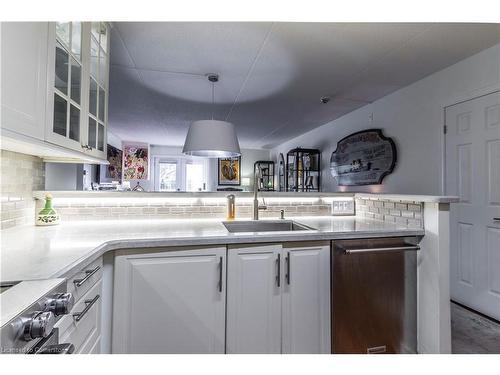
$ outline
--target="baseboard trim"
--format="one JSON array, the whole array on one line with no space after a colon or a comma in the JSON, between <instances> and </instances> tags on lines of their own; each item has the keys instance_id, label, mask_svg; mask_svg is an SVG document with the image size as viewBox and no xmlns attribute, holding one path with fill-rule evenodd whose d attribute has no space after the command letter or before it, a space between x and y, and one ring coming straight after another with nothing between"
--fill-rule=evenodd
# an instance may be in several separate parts
<instances>
[{"instance_id":1,"label":"baseboard trim","mask_svg":"<svg viewBox=\"0 0 500 375\"><path fill-rule=\"evenodd\" d=\"M453 300L450 300L450 302L455 304L465 309L482 317L495 323L500 325L500 321L496 319L484 314L465 305L461 303L457 302Z\"/></svg>"}]
</instances>

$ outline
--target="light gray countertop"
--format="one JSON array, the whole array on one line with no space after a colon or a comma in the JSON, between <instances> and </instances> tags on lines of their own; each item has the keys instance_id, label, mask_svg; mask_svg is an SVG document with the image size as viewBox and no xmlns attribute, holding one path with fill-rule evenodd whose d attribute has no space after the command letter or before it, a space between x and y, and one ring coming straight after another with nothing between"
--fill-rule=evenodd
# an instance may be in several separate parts
<instances>
[{"instance_id":1,"label":"light gray countertop","mask_svg":"<svg viewBox=\"0 0 500 375\"><path fill-rule=\"evenodd\" d=\"M172 219L79 221L65 222L57 226L47 227L21 226L1 231L0 274L0 282L27 280L45 279L68 276L77 269L85 266L108 251L120 249L207 245L241 243L300 241L414 235L424 235L423 229L413 229L403 225L366 218L351 216L329 217L297 217L292 219L318 230L311 231L281 232L228 233L220 219Z\"/></svg>"}]
</instances>

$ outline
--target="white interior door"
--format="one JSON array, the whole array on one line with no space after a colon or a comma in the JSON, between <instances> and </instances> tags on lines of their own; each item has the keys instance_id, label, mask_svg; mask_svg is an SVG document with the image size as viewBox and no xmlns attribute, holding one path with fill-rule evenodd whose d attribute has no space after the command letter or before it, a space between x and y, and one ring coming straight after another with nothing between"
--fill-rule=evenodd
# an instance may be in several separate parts
<instances>
[{"instance_id":1,"label":"white interior door","mask_svg":"<svg viewBox=\"0 0 500 375\"><path fill-rule=\"evenodd\" d=\"M315 354L326 354L331 353L330 304L330 243L288 243L283 245L283 256L285 260L285 267L284 274L285 278L282 298L283 308L283 336L282 341L283 353L290 354L300 354L304 353Z\"/></svg>"},{"instance_id":2,"label":"white interior door","mask_svg":"<svg viewBox=\"0 0 500 375\"><path fill-rule=\"evenodd\" d=\"M283 261L281 255L281 244L273 245L254 245L230 246L228 250L227 313L226 353L281 353L281 297Z\"/></svg>"},{"instance_id":3,"label":"white interior door","mask_svg":"<svg viewBox=\"0 0 500 375\"><path fill-rule=\"evenodd\" d=\"M445 121L447 126L446 145L446 194L460 196L460 203L451 205L451 246L450 253L451 263L450 276L451 298L478 311L500 320L500 91L457 104L446 108Z\"/></svg>"},{"instance_id":4,"label":"white interior door","mask_svg":"<svg viewBox=\"0 0 500 375\"><path fill-rule=\"evenodd\" d=\"M225 289L226 251L225 247L206 248L188 250L136 254L125 251L118 254L115 259L115 267L112 348L112 353L160 353L169 354L224 353L225 341Z\"/></svg>"}]
</instances>

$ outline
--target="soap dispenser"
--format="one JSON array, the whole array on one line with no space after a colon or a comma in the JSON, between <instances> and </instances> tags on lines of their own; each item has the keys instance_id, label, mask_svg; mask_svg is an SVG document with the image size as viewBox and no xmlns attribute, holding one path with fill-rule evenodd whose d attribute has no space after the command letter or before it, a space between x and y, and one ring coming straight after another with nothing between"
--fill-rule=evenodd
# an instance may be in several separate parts
<instances>
[{"instance_id":1,"label":"soap dispenser","mask_svg":"<svg viewBox=\"0 0 500 375\"><path fill-rule=\"evenodd\" d=\"M231 194L230 193L227 197L227 220L234 220L235 218L235 195Z\"/></svg>"}]
</instances>

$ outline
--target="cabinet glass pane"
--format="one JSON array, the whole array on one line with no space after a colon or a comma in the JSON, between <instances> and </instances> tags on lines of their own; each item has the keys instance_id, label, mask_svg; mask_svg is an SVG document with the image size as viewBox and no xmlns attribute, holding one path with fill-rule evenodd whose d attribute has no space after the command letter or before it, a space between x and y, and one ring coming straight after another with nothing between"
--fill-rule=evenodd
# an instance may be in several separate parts
<instances>
[{"instance_id":1,"label":"cabinet glass pane","mask_svg":"<svg viewBox=\"0 0 500 375\"><path fill-rule=\"evenodd\" d=\"M98 126L99 131L98 132L98 147L97 145L98 150L103 151L104 151L104 125L99 123Z\"/></svg>"},{"instance_id":2,"label":"cabinet glass pane","mask_svg":"<svg viewBox=\"0 0 500 375\"><path fill-rule=\"evenodd\" d=\"M102 49L100 49L99 60L99 84L104 87L106 87L106 64L107 56Z\"/></svg>"},{"instance_id":3,"label":"cabinet glass pane","mask_svg":"<svg viewBox=\"0 0 500 375\"><path fill-rule=\"evenodd\" d=\"M88 130L88 138L89 146L93 147L91 148L96 148L97 123L96 122L93 118L89 117Z\"/></svg>"},{"instance_id":4,"label":"cabinet glass pane","mask_svg":"<svg viewBox=\"0 0 500 375\"><path fill-rule=\"evenodd\" d=\"M91 49L90 54L91 52L90 68L90 72L92 76L96 79L97 79L98 75L98 65L99 63L98 58L99 48L97 43L92 37L91 39Z\"/></svg>"},{"instance_id":5,"label":"cabinet glass pane","mask_svg":"<svg viewBox=\"0 0 500 375\"><path fill-rule=\"evenodd\" d=\"M90 79L89 102L89 112L95 116L97 116L97 84L95 80L91 78Z\"/></svg>"},{"instance_id":6,"label":"cabinet glass pane","mask_svg":"<svg viewBox=\"0 0 500 375\"><path fill-rule=\"evenodd\" d=\"M81 92L81 67L79 63L73 58L71 58L71 99L75 101L76 103L80 104Z\"/></svg>"},{"instance_id":7,"label":"cabinet glass pane","mask_svg":"<svg viewBox=\"0 0 500 375\"><path fill-rule=\"evenodd\" d=\"M102 47L104 51L107 52L107 29L104 23L101 23L100 36L100 43L101 49Z\"/></svg>"},{"instance_id":8,"label":"cabinet glass pane","mask_svg":"<svg viewBox=\"0 0 500 375\"><path fill-rule=\"evenodd\" d=\"M66 137L67 112L67 101L63 98L56 94L54 94L54 109L53 128L53 132L61 135Z\"/></svg>"},{"instance_id":9,"label":"cabinet glass pane","mask_svg":"<svg viewBox=\"0 0 500 375\"><path fill-rule=\"evenodd\" d=\"M82 35L81 30L81 22L72 22L72 35L71 48L72 52L79 61L81 61L81 39Z\"/></svg>"},{"instance_id":10,"label":"cabinet glass pane","mask_svg":"<svg viewBox=\"0 0 500 375\"><path fill-rule=\"evenodd\" d=\"M70 23L68 22L56 22L56 35L58 39L62 41L65 45L69 46L70 30Z\"/></svg>"},{"instance_id":11,"label":"cabinet glass pane","mask_svg":"<svg viewBox=\"0 0 500 375\"><path fill-rule=\"evenodd\" d=\"M56 44L55 69L55 87L59 90L65 94L67 94L68 88L68 65L69 59L68 54L58 41Z\"/></svg>"},{"instance_id":12,"label":"cabinet glass pane","mask_svg":"<svg viewBox=\"0 0 500 375\"><path fill-rule=\"evenodd\" d=\"M99 105L98 110L99 108L99 114L98 116L99 120L104 121L105 115L105 92L100 86L99 89Z\"/></svg>"},{"instance_id":13,"label":"cabinet glass pane","mask_svg":"<svg viewBox=\"0 0 500 375\"><path fill-rule=\"evenodd\" d=\"M76 106L72 105L70 107L70 118L69 133L69 137L74 140L79 141L80 137L80 111Z\"/></svg>"},{"instance_id":14,"label":"cabinet glass pane","mask_svg":"<svg viewBox=\"0 0 500 375\"><path fill-rule=\"evenodd\" d=\"M100 28L100 22L92 22L91 31L92 36L99 42Z\"/></svg>"}]
</instances>

